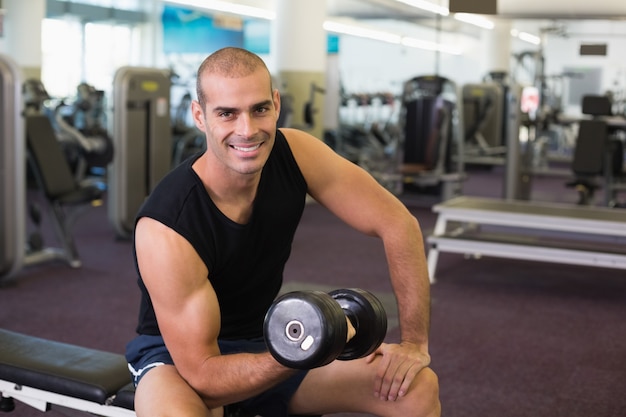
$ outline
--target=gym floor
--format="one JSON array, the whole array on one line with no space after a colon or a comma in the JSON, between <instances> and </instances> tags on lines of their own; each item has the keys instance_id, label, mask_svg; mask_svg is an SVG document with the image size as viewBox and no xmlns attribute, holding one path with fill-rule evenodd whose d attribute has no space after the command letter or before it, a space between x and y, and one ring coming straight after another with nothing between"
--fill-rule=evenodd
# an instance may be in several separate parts
<instances>
[{"instance_id":1,"label":"gym floor","mask_svg":"<svg viewBox=\"0 0 626 417\"><path fill-rule=\"evenodd\" d=\"M521 416L536 417L623 417L626 413L626 283L624 271L620 270L498 259L465 259L462 255L441 254L438 269L438 282L432 286L432 316L430 348L433 360L432 366L440 378L443 415L447 417ZM123 353L125 342L133 336L139 296L136 288L130 242L116 239L108 219L105 205L89 210L75 225L75 236L83 262L83 268L73 270L61 263L50 263L23 269L14 285L0 289L0 327L41 337L109 351ZM285 290L300 288L318 288L324 290L353 286L371 290L381 298L389 314L388 340L398 339L397 317L380 242L350 229L317 204L309 204L295 239L292 257L285 271ZM564 186L565 178L546 177L534 179L532 200L576 202L575 191ZM465 195L500 197L502 188L501 172L495 171L472 171L464 187ZM401 196L421 224L426 237L432 229L436 217L418 195ZM14 416L33 417L44 414L18 402ZM46 415L80 415L74 411L56 408ZM53 237L45 236L46 243L53 244Z\"/></svg>"}]
</instances>

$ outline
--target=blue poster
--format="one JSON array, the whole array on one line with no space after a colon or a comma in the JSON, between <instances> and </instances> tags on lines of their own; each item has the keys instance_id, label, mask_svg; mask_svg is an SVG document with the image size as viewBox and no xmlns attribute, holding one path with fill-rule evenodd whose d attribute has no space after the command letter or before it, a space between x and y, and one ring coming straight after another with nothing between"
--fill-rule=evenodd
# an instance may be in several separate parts
<instances>
[{"instance_id":1,"label":"blue poster","mask_svg":"<svg viewBox=\"0 0 626 417\"><path fill-rule=\"evenodd\" d=\"M163 11L162 19L163 29L163 43L164 53L197 53L208 54L223 47L229 46L244 47L244 35L242 30L233 30L214 26L214 19L198 11L180 8L166 5Z\"/></svg>"}]
</instances>

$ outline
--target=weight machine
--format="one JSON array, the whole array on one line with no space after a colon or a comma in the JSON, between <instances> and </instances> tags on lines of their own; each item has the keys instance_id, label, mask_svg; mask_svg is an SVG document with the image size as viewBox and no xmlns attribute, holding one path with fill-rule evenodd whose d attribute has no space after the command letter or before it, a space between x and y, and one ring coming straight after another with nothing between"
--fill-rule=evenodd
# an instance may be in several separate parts
<instances>
[{"instance_id":1,"label":"weight machine","mask_svg":"<svg viewBox=\"0 0 626 417\"><path fill-rule=\"evenodd\" d=\"M59 259L76 268L82 265L72 235L72 224L88 203L95 203L100 200L101 190L96 187L80 184L75 181L60 144L57 140L50 120L47 115L36 112L22 112L24 105L22 74L17 65L8 57L0 56L0 120L1 174L0 193L3 203L0 209L0 218L3 235L0 246L0 284L6 284L15 280L16 274L22 267ZM27 240L26 214L28 210L37 227L40 213L32 203L27 210L26 177L27 168L26 161L47 207L54 230L60 243L60 247L45 247L41 235L35 230Z\"/></svg>"},{"instance_id":2,"label":"weight machine","mask_svg":"<svg viewBox=\"0 0 626 417\"><path fill-rule=\"evenodd\" d=\"M20 114L22 106L22 75L16 63L9 56L0 55L0 199L2 203L0 207L0 228L3 232L0 238L0 285L13 280L14 274L21 269L24 261L25 231L24 213L26 209L25 182L25 171L24 167L25 151L22 141L17 139L24 137L24 121Z\"/></svg>"},{"instance_id":3,"label":"weight machine","mask_svg":"<svg viewBox=\"0 0 626 417\"><path fill-rule=\"evenodd\" d=\"M465 164L498 165L503 165L506 148L503 144L502 128L504 116L503 112L504 92L500 84L492 82L480 83L465 84L462 89L465 150Z\"/></svg>"},{"instance_id":4,"label":"weight machine","mask_svg":"<svg viewBox=\"0 0 626 417\"><path fill-rule=\"evenodd\" d=\"M121 67L116 72L114 79L113 133L115 154L108 171L108 209L109 219L115 230L118 238L130 239L134 226L135 216L141 205L157 183L170 171L172 162L172 146L170 116L170 93L171 83L169 71L151 68L133 67Z\"/></svg>"},{"instance_id":5,"label":"weight machine","mask_svg":"<svg viewBox=\"0 0 626 417\"><path fill-rule=\"evenodd\" d=\"M404 135L402 147L402 163L400 171L405 192L415 191L421 194L434 194L444 200L460 194L465 177L464 166L464 141L462 137L463 115L458 111L461 107L456 84L446 78L438 76L418 76L406 82L403 89L401 123Z\"/></svg>"}]
</instances>

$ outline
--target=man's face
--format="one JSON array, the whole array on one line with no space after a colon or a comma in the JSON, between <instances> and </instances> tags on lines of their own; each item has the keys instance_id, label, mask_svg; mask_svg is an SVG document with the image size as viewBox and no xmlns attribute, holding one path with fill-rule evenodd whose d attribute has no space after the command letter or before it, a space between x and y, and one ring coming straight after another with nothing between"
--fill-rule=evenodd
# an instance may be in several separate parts
<instances>
[{"instance_id":1,"label":"man's face","mask_svg":"<svg viewBox=\"0 0 626 417\"><path fill-rule=\"evenodd\" d=\"M260 172L268 158L274 142L279 108L279 96L277 91L272 92L269 75L264 69L258 69L253 73L244 77L232 78L215 75L203 75L202 86L207 101L203 113L198 102L194 102L192 106L193 117L197 127L206 133L207 148L224 167L241 174L254 174Z\"/></svg>"}]
</instances>

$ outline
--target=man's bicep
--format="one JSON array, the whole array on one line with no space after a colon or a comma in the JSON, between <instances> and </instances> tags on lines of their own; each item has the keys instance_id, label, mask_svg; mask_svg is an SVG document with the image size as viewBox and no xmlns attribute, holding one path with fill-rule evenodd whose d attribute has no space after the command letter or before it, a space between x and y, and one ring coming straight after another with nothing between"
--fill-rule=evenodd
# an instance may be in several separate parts
<instances>
[{"instance_id":1,"label":"man's bicep","mask_svg":"<svg viewBox=\"0 0 626 417\"><path fill-rule=\"evenodd\" d=\"M220 319L219 307L215 293L208 279L208 270L189 242L171 229L154 220L143 218L137 225L136 239L137 261L142 278L150 295L161 333L172 356L180 371L188 367L192 369L197 360L218 354L217 337L219 333Z\"/></svg>"}]
</instances>

